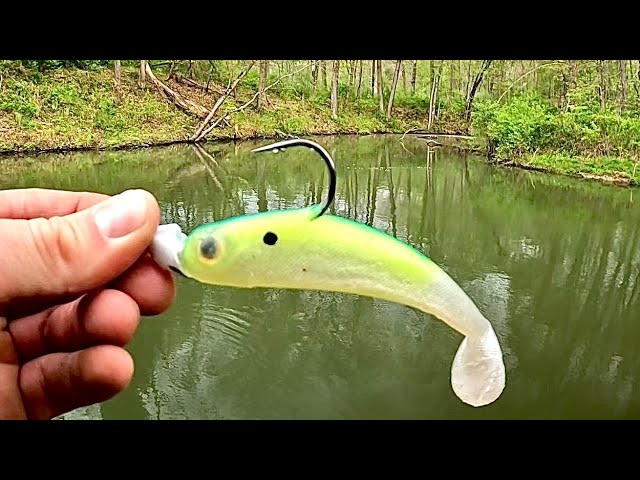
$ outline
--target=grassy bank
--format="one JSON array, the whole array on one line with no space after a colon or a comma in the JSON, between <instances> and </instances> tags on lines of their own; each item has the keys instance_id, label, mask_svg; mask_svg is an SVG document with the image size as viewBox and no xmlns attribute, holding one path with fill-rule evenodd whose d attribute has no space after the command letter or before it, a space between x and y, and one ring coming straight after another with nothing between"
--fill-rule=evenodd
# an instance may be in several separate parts
<instances>
[{"instance_id":1,"label":"grassy bank","mask_svg":"<svg viewBox=\"0 0 640 480\"><path fill-rule=\"evenodd\" d=\"M0 152L7 153L59 150L118 148L161 144L184 141L192 135L201 120L181 110L171 103L150 84L144 91L137 84L137 71L123 70L120 99L117 97L113 82L113 72L105 67L94 70L62 69L42 73L30 71L16 71L5 73L0 91ZM401 133L411 128L426 128L425 116L415 109L401 105L395 108L393 118L388 119L377 111L377 104L370 99L341 106L338 118L332 119L329 105L321 94L310 98L285 98L269 93L267 106L260 113L251 107L232 115L228 125L223 124L208 135L208 139L248 138L292 135L354 133ZM207 108L211 108L218 96L169 79L165 83L175 91ZM229 98L221 112L234 109L252 97L256 91L246 87L239 87L235 98Z\"/></svg>"},{"instance_id":2,"label":"grassy bank","mask_svg":"<svg viewBox=\"0 0 640 480\"><path fill-rule=\"evenodd\" d=\"M17 66L3 67L0 60L0 154L30 153L84 149L112 149L186 142L202 120L170 103L149 81L145 90L138 86L138 71L133 65L123 69L119 96L114 88L112 67L102 65L92 68L67 67L44 70ZM465 96L455 91L438 98L438 109L431 131L441 133L471 133L478 140L468 146L489 145L489 156L499 165L520 167L628 185L637 185L640 181L640 120L633 104L621 115L614 103L604 109L598 102L596 87L586 79L567 94L564 107L527 89L504 97L481 92L476 97L469 126L463 119ZM429 103L429 84L411 92L404 88L397 92L391 119L379 112L378 100L364 86L362 95L354 95L352 86L340 82L338 118L331 118L330 94L326 87L310 88L310 79L290 77L289 83L283 82L269 91L267 104L258 112L253 105L240 112L233 113L226 124L221 124L208 135L207 139L237 139L294 135L402 133L410 129L427 130ZM158 68L155 74L174 91L209 110L220 95L167 77L168 71ZM255 67L241 82L234 95L227 100L219 114L235 109L253 97L258 88L259 74ZM215 93L224 90L222 78L233 78L230 72L219 72L219 78L210 85ZM272 71L267 82L272 84L283 72ZM390 93L385 89L385 102Z\"/></svg>"},{"instance_id":3,"label":"grassy bank","mask_svg":"<svg viewBox=\"0 0 640 480\"><path fill-rule=\"evenodd\" d=\"M503 103L487 101L477 103L472 129L475 134L485 138L491 149L491 155L499 164L567 175L625 185L639 185L640 178L640 120L634 111L622 115L614 109L604 110L598 105L585 101L559 108L529 92Z\"/></svg>"}]
</instances>

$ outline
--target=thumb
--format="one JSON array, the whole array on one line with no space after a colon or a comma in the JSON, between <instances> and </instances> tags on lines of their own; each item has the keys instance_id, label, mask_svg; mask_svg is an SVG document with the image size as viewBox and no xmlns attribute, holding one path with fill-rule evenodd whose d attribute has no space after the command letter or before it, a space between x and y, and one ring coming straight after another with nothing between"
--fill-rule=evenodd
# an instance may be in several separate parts
<instances>
[{"instance_id":1,"label":"thumb","mask_svg":"<svg viewBox=\"0 0 640 480\"><path fill-rule=\"evenodd\" d=\"M159 208L154 196L143 190L129 190L79 212L64 216L23 220L0 220L0 305L6 305L13 300L37 297L50 299L83 293L103 285L117 277L135 262L150 244L159 223Z\"/></svg>"}]
</instances>

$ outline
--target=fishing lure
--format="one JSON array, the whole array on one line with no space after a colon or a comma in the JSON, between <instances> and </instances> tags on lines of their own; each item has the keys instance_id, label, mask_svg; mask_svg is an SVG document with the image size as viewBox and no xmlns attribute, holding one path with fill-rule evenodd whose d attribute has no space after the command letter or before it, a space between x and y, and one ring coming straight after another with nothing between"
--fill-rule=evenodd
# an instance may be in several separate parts
<instances>
[{"instance_id":1,"label":"fishing lure","mask_svg":"<svg viewBox=\"0 0 640 480\"><path fill-rule=\"evenodd\" d=\"M201 283L229 287L323 290L378 298L408 306L437 317L464 336L453 360L451 371L451 385L456 395L465 403L477 407L492 403L500 396L505 386L505 369L501 348L493 327L459 285L441 268L417 249L377 229L350 219L326 213L336 192L336 173L333 159L323 147L309 140L292 139L257 148L251 152L275 151L296 146L304 146L315 150L325 161L330 174L329 194L324 203L301 208L253 213L229 218L199 226L186 236L176 224L160 225L152 246L152 253L159 264Z\"/></svg>"}]
</instances>

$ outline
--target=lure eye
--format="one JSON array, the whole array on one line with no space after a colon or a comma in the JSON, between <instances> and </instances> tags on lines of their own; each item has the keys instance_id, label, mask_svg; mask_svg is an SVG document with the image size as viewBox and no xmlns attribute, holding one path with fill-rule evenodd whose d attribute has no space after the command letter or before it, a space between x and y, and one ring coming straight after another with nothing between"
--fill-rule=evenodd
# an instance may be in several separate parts
<instances>
[{"instance_id":1,"label":"lure eye","mask_svg":"<svg viewBox=\"0 0 640 480\"><path fill-rule=\"evenodd\" d=\"M207 237L202 240L200 244L200 255L202 259L206 262L210 262L216 259L218 251L218 247L217 243L213 237Z\"/></svg>"},{"instance_id":2,"label":"lure eye","mask_svg":"<svg viewBox=\"0 0 640 480\"><path fill-rule=\"evenodd\" d=\"M277 242L278 238L276 234L272 232L268 232L264 235L263 240L263 242L268 245L272 246L273 245Z\"/></svg>"}]
</instances>

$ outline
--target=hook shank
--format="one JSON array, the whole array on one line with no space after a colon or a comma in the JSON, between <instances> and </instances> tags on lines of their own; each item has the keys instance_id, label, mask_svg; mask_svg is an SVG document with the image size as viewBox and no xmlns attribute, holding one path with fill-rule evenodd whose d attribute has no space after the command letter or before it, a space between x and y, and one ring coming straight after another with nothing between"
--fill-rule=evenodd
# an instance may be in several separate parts
<instances>
[{"instance_id":1,"label":"hook shank","mask_svg":"<svg viewBox=\"0 0 640 480\"><path fill-rule=\"evenodd\" d=\"M336 186L336 171L334 161L328 152L319 144L309 140L303 139L291 139L278 142L251 150L253 153L286 148L294 146L305 146L317 152L324 160L328 169L330 177L329 190L327 198L325 201L323 208L316 218L322 216L326 211L335 198Z\"/></svg>"}]
</instances>

